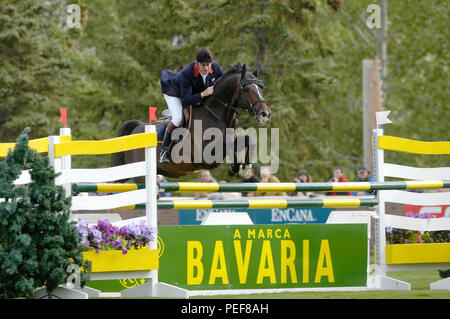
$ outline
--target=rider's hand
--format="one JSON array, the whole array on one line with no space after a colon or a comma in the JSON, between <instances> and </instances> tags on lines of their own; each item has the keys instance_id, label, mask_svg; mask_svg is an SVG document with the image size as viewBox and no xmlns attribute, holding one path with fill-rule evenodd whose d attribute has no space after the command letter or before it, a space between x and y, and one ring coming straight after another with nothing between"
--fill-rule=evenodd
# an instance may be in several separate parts
<instances>
[{"instance_id":1,"label":"rider's hand","mask_svg":"<svg viewBox=\"0 0 450 319\"><path fill-rule=\"evenodd\" d=\"M214 86L211 86L207 88L202 92L201 93L201 97L203 98L208 96L212 94L214 89Z\"/></svg>"}]
</instances>

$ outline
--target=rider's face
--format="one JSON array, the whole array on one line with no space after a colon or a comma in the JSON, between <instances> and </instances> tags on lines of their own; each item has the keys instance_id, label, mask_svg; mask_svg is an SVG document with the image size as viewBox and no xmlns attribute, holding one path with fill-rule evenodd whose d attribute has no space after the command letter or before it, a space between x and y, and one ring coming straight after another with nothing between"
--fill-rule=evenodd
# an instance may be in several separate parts
<instances>
[{"instance_id":1,"label":"rider's face","mask_svg":"<svg viewBox=\"0 0 450 319\"><path fill-rule=\"evenodd\" d=\"M210 71L210 70L212 63L201 63L197 62L197 64L199 71L202 75L205 75L209 73Z\"/></svg>"}]
</instances>

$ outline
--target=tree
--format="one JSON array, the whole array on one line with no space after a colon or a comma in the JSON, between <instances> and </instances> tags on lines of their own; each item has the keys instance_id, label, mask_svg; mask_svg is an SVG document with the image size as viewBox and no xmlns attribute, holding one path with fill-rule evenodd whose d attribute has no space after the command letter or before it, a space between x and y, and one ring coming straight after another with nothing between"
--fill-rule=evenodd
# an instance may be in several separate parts
<instances>
[{"instance_id":1,"label":"tree","mask_svg":"<svg viewBox=\"0 0 450 319\"><path fill-rule=\"evenodd\" d=\"M80 283L82 288L88 280L87 272L90 271L90 262L82 260L81 239L73 222L69 222L70 214L70 197L65 197L64 191L61 186L55 187L55 172L49 164L49 157L40 157L36 151L29 148L28 143L28 137L29 127L19 136L14 150L9 152L4 161L0 163L0 198L4 198L4 202L0 202L0 297L7 298L28 297L32 295L36 288L46 286L49 293L60 284L66 283L68 266L73 264L84 268L80 273ZM14 180L19 176L22 170L29 170L32 180L30 184L19 186L13 184Z\"/></svg>"},{"instance_id":2,"label":"tree","mask_svg":"<svg viewBox=\"0 0 450 319\"><path fill-rule=\"evenodd\" d=\"M49 136L56 127L57 121L50 120L58 117L59 107L64 106L63 88L69 83L71 62L64 54L64 39L62 35L62 30L59 26L59 14L61 10L58 3L41 0L26 0L18 2L0 0L0 111L2 115L0 119L0 136L4 142L14 138L28 125L33 129L33 137Z\"/></svg>"}]
</instances>

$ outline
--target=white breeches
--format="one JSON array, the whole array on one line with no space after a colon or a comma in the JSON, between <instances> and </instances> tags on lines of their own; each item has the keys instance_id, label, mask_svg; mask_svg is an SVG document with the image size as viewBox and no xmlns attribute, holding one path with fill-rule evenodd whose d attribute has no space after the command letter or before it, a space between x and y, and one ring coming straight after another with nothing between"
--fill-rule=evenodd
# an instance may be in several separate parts
<instances>
[{"instance_id":1,"label":"white breeches","mask_svg":"<svg viewBox=\"0 0 450 319\"><path fill-rule=\"evenodd\" d=\"M172 116L172 120L171 120L174 125L178 127L181 126L183 118L183 113L182 108L183 110L181 99L177 97L170 96L165 94L163 94L167 104Z\"/></svg>"}]
</instances>

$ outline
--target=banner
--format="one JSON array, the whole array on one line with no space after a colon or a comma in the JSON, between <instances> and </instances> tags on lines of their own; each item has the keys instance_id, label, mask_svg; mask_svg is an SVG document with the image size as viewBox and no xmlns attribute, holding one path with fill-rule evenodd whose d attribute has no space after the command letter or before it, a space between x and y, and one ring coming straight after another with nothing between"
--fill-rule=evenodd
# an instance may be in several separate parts
<instances>
[{"instance_id":1,"label":"banner","mask_svg":"<svg viewBox=\"0 0 450 319\"><path fill-rule=\"evenodd\" d=\"M367 224L324 224L296 225L285 225L188 226L159 226L160 265L159 281L191 290L248 289L287 288L349 287L365 286L367 277Z\"/></svg>"},{"instance_id":2,"label":"banner","mask_svg":"<svg viewBox=\"0 0 450 319\"><path fill-rule=\"evenodd\" d=\"M450 205L428 206L424 206L410 205L404 204L404 216L410 217L421 218L433 218L450 217Z\"/></svg>"},{"instance_id":3,"label":"banner","mask_svg":"<svg viewBox=\"0 0 450 319\"><path fill-rule=\"evenodd\" d=\"M249 216L254 224L284 224L295 223L299 224L320 223L326 223L327 220L333 208L277 208L273 209L187 209L179 210L179 225L200 225L209 212L247 212Z\"/></svg>"}]
</instances>

